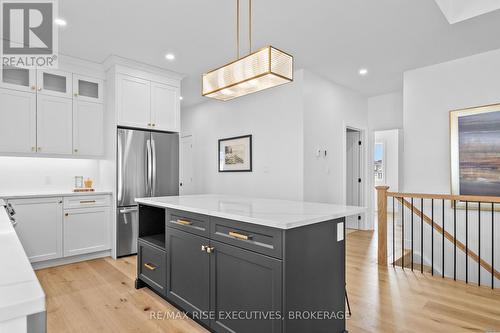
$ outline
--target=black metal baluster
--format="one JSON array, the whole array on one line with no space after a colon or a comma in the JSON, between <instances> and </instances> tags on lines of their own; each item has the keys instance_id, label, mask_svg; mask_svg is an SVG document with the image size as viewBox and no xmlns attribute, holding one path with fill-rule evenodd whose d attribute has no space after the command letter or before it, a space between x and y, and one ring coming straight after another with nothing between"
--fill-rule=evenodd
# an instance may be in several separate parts
<instances>
[{"instance_id":1,"label":"black metal baluster","mask_svg":"<svg viewBox=\"0 0 500 333\"><path fill-rule=\"evenodd\" d=\"M424 205L424 200L425 199L421 198L421 245L421 265L420 269L422 274L423 272L423 258L424 254L423 241L424 236L423 233L423 216L424 208L423 203Z\"/></svg>"},{"instance_id":2,"label":"black metal baluster","mask_svg":"<svg viewBox=\"0 0 500 333\"><path fill-rule=\"evenodd\" d=\"M481 284L481 202L478 202L478 286L482 285Z\"/></svg>"},{"instance_id":3,"label":"black metal baluster","mask_svg":"<svg viewBox=\"0 0 500 333\"><path fill-rule=\"evenodd\" d=\"M392 197L392 211L393 215L392 220L393 223L392 223L393 249L393 268L395 265L395 197Z\"/></svg>"},{"instance_id":4,"label":"black metal baluster","mask_svg":"<svg viewBox=\"0 0 500 333\"><path fill-rule=\"evenodd\" d=\"M465 215L466 213L465 224L465 228L466 240L465 244L466 248L465 253L465 272L466 278L465 280L467 284L468 282L468 201L466 201L466 210Z\"/></svg>"},{"instance_id":5,"label":"black metal baluster","mask_svg":"<svg viewBox=\"0 0 500 333\"><path fill-rule=\"evenodd\" d=\"M456 280L456 200L453 200L454 206L454 280Z\"/></svg>"},{"instance_id":6,"label":"black metal baluster","mask_svg":"<svg viewBox=\"0 0 500 333\"><path fill-rule=\"evenodd\" d=\"M413 210L414 206L414 199L412 196L411 201L411 269L413 272L414 264L414 257L413 259L414 251L414 222L413 224L414 218L414 214Z\"/></svg>"},{"instance_id":7,"label":"black metal baluster","mask_svg":"<svg viewBox=\"0 0 500 333\"><path fill-rule=\"evenodd\" d=\"M491 232L492 238L492 260L491 265L492 269L491 278L491 288L494 289L494 271L495 273L494 264L494 203L491 204L492 230L492 234Z\"/></svg>"},{"instance_id":8,"label":"black metal baluster","mask_svg":"<svg viewBox=\"0 0 500 333\"><path fill-rule=\"evenodd\" d=\"M402 245L402 252L401 263L403 271L404 269L404 199L405 198L401 197L401 207L402 215L401 213L402 225L402 241L401 239Z\"/></svg>"},{"instance_id":9,"label":"black metal baluster","mask_svg":"<svg viewBox=\"0 0 500 333\"><path fill-rule=\"evenodd\" d=\"M442 202L442 278L444 278L445 272L444 259L445 255L444 250L445 252L445 199L443 199Z\"/></svg>"},{"instance_id":10,"label":"black metal baluster","mask_svg":"<svg viewBox=\"0 0 500 333\"><path fill-rule=\"evenodd\" d=\"M431 199L431 275L433 275L434 267L433 269L434 255L434 213L434 199Z\"/></svg>"}]
</instances>

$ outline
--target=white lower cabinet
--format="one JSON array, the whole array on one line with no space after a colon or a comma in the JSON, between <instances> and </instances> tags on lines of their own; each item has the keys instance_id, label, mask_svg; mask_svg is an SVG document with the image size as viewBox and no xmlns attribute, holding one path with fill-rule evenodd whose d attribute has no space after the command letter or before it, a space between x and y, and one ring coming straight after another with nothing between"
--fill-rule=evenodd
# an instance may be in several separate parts
<instances>
[{"instance_id":1,"label":"white lower cabinet","mask_svg":"<svg viewBox=\"0 0 500 333\"><path fill-rule=\"evenodd\" d=\"M111 218L110 195L106 194L97 195L36 198L16 199L7 199L7 202L11 203L16 213L15 216L17 223L15 230L31 263L104 251L111 249Z\"/></svg>"},{"instance_id":2,"label":"white lower cabinet","mask_svg":"<svg viewBox=\"0 0 500 333\"><path fill-rule=\"evenodd\" d=\"M64 256L70 256L102 251L110 248L110 207L96 207L94 208L86 208L65 210L63 227L64 233Z\"/></svg>"},{"instance_id":3,"label":"white lower cabinet","mask_svg":"<svg viewBox=\"0 0 500 333\"><path fill-rule=\"evenodd\" d=\"M60 258L63 254L63 243L62 220L63 210L62 197L20 199L8 200L12 205L16 212L15 218L18 223L15 229L28 257L31 262L37 262L52 259Z\"/></svg>"}]
</instances>

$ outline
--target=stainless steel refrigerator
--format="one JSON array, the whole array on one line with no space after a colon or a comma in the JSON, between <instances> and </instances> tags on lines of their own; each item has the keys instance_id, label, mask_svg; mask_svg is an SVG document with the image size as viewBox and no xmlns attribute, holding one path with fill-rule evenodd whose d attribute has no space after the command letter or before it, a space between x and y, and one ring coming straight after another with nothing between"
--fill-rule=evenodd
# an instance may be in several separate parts
<instances>
[{"instance_id":1,"label":"stainless steel refrigerator","mask_svg":"<svg viewBox=\"0 0 500 333\"><path fill-rule=\"evenodd\" d=\"M117 138L117 256L124 256L137 253L138 223L138 208L133 199L143 197L178 195L179 191L179 135L174 133L165 133L119 128Z\"/></svg>"}]
</instances>

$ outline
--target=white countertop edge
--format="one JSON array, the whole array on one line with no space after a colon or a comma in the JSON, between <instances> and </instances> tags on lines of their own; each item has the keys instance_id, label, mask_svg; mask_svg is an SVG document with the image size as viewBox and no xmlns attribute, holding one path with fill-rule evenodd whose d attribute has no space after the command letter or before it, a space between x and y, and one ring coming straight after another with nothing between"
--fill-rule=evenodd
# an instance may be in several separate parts
<instances>
[{"instance_id":1,"label":"white countertop edge","mask_svg":"<svg viewBox=\"0 0 500 333\"><path fill-rule=\"evenodd\" d=\"M277 228L285 230L331 220L343 217L351 216L366 212L366 207L360 207L357 209L352 209L348 211L340 211L334 214L326 214L318 217L310 218L299 221L290 222L285 224L271 220L259 218L254 218L236 214L227 213L206 209L189 206L185 206L177 204L158 202L157 201L145 198L137 198L135 202L151 206L162 208L171 208L206 215L229 219L260 225Z\"/></svg>"},{"instance_id":2,"label":"white countertop edge","mask_svg":"<svg viewBox=\"0 0 500 333\"><path fill-rule=\"evenodd\" d=\"M61 197L80 196L103 195L110 195L114 192L110 191L105 191L83 192L71 192L73 191L63 192L65 191L59 192L55 191L53 192L38 192L40 193L32 192L34 193L29 192L23 193L24 192L18 193L14 193L10 194L6 193L0 193L0 198L5 199L17 199L25 198L48 197Z\"/></svg>"}]
</instances>

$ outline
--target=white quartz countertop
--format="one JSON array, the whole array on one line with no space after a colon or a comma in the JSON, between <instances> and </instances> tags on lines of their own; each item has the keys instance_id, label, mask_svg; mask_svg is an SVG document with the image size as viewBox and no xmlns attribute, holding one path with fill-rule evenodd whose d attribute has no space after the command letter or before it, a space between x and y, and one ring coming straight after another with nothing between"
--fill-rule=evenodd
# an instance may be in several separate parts
<instances>
[{"instance_id":1,"label":"white quartz countertop","mask_svg":"<svg viewBox=\"0 0 500 333\"><path fill-rule=\"evenodd\" d=\"M33 197L58 197L77 196L100 195L108 195L113 193L110 191L97 191L92 192L84 192L62 191L44 191L20 192L0 193L0 198L7 199L32 198Z\"/></svg>"},{"instance_id":2,"label":"white quartz countertop","mask_svg":"<svg viewBox=\"0 0 500 333\"><path fill-rule=\"evenodd\" d=\"M165 208L169 208L187 211L201 214L230 219L282 229L290 229L347 216L356 215L365 212L365 207L346 206L342 205L296 201L256 198L227 195L203 194L205 195L194 195L159 197L143 198L137 198L136 202L147 205Z\"/></svg>"},{"instance_id":3,"label":"white quartz countertop","mask_svg":"<svg viewBox=\"0 0 500 333\"><path fill-rule=\"evenodd\" d=\"M28 259L6 212L3 206L0 206L0 313L0 322L40 312L45 311L45 295Z\"/></svg>"}]
</instances>

